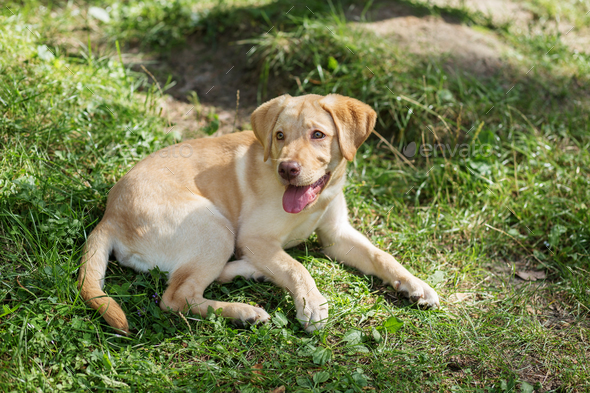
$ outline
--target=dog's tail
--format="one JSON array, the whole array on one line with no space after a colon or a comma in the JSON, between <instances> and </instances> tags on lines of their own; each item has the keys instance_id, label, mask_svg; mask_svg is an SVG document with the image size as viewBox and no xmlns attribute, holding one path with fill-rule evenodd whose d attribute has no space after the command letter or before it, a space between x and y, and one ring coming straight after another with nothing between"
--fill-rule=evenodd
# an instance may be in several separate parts
<instances>
[{"instance_id":1,"label":"dog's tail","mask_svg":"<svg viewBox=\"0 0 590 393\"><path fill-rule=\"evenodd\" d=\"M101 222L91 233L84 248L81 266L79 272L78 285L82 297L90 307L100 312L109 325L125 334L129 333L128 323L125 314L119 305L111 298L106 295L102 289L109 255L112 250L112 240L110 234L109 225Z\"/></svg>"}]
</instances>

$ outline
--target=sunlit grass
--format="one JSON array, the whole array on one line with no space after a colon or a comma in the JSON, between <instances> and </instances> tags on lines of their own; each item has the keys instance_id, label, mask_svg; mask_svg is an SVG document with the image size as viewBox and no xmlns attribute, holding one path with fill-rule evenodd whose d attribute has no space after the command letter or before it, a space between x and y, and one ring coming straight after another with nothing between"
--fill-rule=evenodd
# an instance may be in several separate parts
<instances>
[{"instance_id":1,"label":"sunlit grass","mask_svg":"<svg viewBox=\"0 0 590 393\"><path fill-rule=\"evenodd\" d=\"M290 391L533 391L584 391L588 389L588 325L590 253L590 136L587 59L559 44L547 55L556 37L517 35L500 26L496 32L520 57L507 60L512 67L497 75L482 77L444 68L438 59L411 55L347 24L338 5L308 2L314 14L285 2L203 3L200 8L182 1L156 10L154 1L124 3L131 20L112 11L109 25L86 16L89 4L109 11L110 2L50 7L32 1L2 9L0 37L0 257L0 385L3 391L57 390L224 391L268 391L283 385ZM380 112L377 130L392 146L374 138L362 146L350 168L346 192L352 223L381 248L393 254L417 276L430 282L443 297L442 310L426 311L414 308L378 279L365 276L323 256L314 237L290 253L307 267L332 305L326 330L308 336L296 321L292 298L278 287L238 279L229 285L212 284L205 294L213 298L259 304L273 316L271 324L239 330L213 313L206 318L162 313L157 303L166 284L162 273L139 274L111 262L104 289L121 303L137 335L121 338L79 300L75 280L83 241L103 214L108 191L140 158L175 141L159 112L160 91L146 77L123 67L115 45L167 54L169 45L183 45L186 33L219 43L224 38L256 45L251 57L260 75L259 97L264 100L266 83L274 77L291 81L291 94L340 92L364 100ZM450 12L495 31L489 21L460 8L425 8L422 12ZM422 144L443 144L446 151L426 157L419 152ZM547 278L529 283L516 277L519 272L542 271ZM412 141L418 147L405 163L391 149L404 150ZM89 40L73 45L66 37L91 35ZM158 20L178 19L157 30ZM202 19L190 22L195 11Z\"/></svg>"}]
</instances>

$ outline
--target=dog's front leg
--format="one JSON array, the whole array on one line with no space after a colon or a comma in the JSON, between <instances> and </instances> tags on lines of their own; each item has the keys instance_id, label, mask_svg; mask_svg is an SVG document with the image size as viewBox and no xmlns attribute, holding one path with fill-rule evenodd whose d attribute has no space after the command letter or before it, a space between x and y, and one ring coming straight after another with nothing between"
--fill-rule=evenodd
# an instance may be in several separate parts
<instances>
[{"instance_id":1,"label":"dog's front leg","mask_svg":"<svg viewBox=\"0 0 590 393\"><path fill-rule=\"evenodd\" d=\"M436 292L427 284L414 276L406 269L391 255L375 247L366 237L351 226L348 220L346 204L342 193L330 205L317 229L317 233L327 255L341 262L356 268L366 274L375 275L391 285L398 291L420 305L436 308L440 305L439 298Z\"/></svg>"},{"instance_id":2,"label":"dog's front leg","mask_svg":"<svg viewBox=\"0 0 590 393\"><path fill-rule=\"evenodd\" d=\"M319 292L314 280L305 267L287 254L282 248L278 241L271 241L250 237L245 237L238 240L238 246L242 251L242 259L246 260L271 281L277 285L288 290L294 298L298 319L303 325L306 331L311 332L324 326L328 316L328 303L325 297Z\"/></svg>"}]
</instances>

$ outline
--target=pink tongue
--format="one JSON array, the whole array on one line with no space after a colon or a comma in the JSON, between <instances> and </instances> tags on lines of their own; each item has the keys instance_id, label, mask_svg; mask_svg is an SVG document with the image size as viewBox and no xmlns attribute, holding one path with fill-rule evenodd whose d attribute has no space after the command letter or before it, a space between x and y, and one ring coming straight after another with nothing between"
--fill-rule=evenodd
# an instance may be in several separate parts
<instances>
[{"instance_id":1,"label":"pink tongue","mask_svg":"<svg viewBox=\"0 0 590 393\"><path fill-rule=\"evenodd\" d=\"M301 211L311 202L315 199L317 195L312 185L298 187L298 186L289 185L284 194L283 199L283 207L286 212L295 214Z\"/></svg>"}]
</instances>

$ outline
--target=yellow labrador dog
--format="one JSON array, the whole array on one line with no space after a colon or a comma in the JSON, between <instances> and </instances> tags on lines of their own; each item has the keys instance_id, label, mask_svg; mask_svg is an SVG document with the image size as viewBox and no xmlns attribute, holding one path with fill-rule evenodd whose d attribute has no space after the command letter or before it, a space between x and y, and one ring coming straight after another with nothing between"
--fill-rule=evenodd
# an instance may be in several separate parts
<instances>
[{"instance_id":1,"label":"yellow labrador dog","mask_svg":"<svg viewBox=\"0 0 590 393\"><path fill-rule=\"evenodd\" d=\"M140 162L114 186L109 195L104 217L88 238L79 275L80 294L92 308L97 309L112 327L125 333L129 331L127 319L119 305L102 290L109 255L112 251L121 264L143 271L156 267L169 273L169 285L162 297L161 306L164 310L188 311L205 316L209 307L222 310L222 316L248 323L266 322L270 317L266 310L246 304L222 302L203 298L204 291L213 281L228 282L237 276L256 279L266 279L288 290L294 298L297 317L309 332L321 328L328 317L328 301L316 287L314 280L304 266L286 253L283 248L297 245L315 230L326 254L367 274L376 275L418 304L431 307L439 306L438 294L427 284L410 273L390 255L380 250L349 224L343 188L347 161L352 161L357 150L370 134L375 124L376 114L369 106L355 99L334 94L326 96L310 95L295 97L284 95L267 102L256 109L251 118L252 130L218 137L191 140L151 155ZM240 259L228 263L233 253Z\"/></svg>"}]
</instances>

